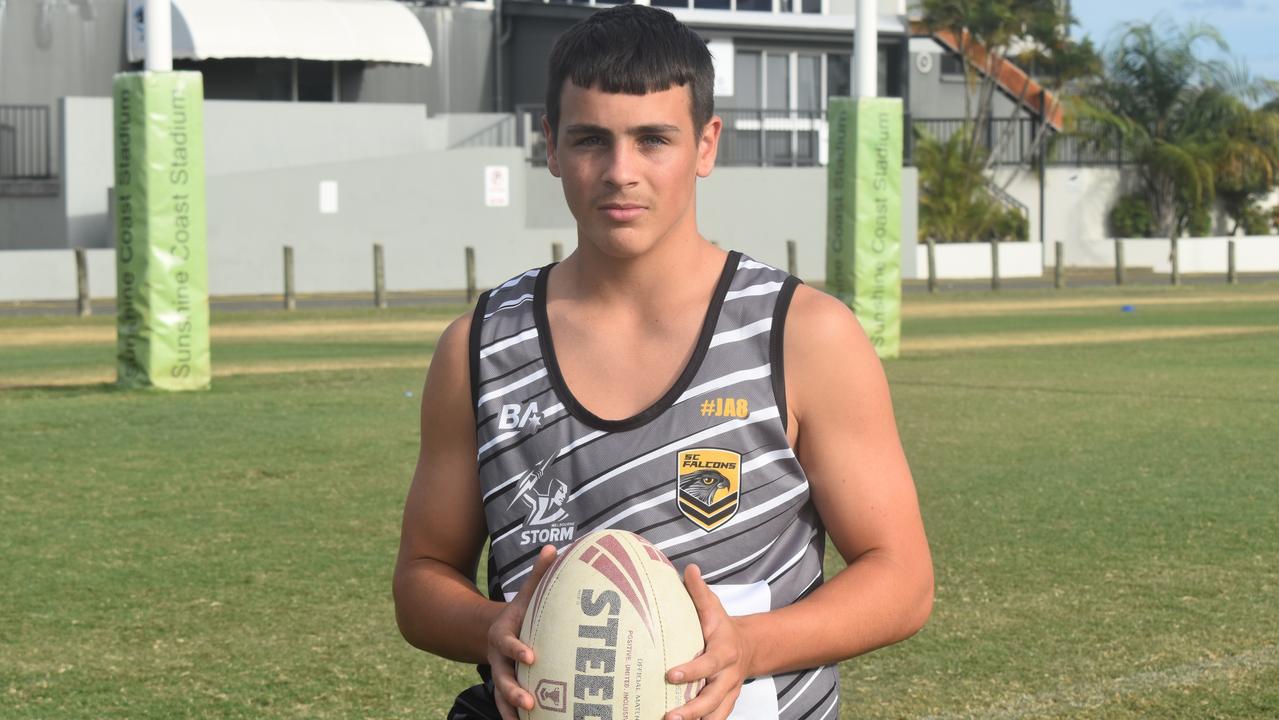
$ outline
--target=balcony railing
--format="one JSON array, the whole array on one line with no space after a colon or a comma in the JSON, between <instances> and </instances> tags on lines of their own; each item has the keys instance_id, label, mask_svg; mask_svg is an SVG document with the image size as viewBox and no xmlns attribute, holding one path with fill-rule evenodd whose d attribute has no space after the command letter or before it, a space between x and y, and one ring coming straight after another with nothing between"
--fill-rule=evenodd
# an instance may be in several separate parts
<instances>
[{"instance_id":1,"label":"balcony railing","mask_svg":"<svg viewBox=\"0 0 1279 720\"><path fill-rule=\"evenodd\" d=\"M48 106L10 105L0 105L0 180L48 179L53 177L50 115Z\"/></svg>"},{"instance_id":2,"label":"balcony railing","mask_svg":"<svg viewBox=\"0 0 1279 720\"><path fill-rule=\"evenodd\" d=\"M829 130L825 111L738 109L721 109L717 111L723 122L716 165L733 166L808 167L826 165ZM1047 165L1121 165L1132 162L1117 141L1100 131L1086 127L1078 133L1051 132L1043 142L1047 147ZM1036 142L1039 123L1033 118L1001 119L986 122L977 135L978 143L995 148L995 165L1033 164L1038 161L1040 149ZM540 119L544 111L542 105L523 105L516 108L517 144L525 148L526 159L534 165L545 165L545 139L541 134ZM905 164L913 164L916 133L944 140L970 126L962 118L939 118L917 119L906 116L903 123L914 130L903 134Z\"/></svg>"}]
</instances>

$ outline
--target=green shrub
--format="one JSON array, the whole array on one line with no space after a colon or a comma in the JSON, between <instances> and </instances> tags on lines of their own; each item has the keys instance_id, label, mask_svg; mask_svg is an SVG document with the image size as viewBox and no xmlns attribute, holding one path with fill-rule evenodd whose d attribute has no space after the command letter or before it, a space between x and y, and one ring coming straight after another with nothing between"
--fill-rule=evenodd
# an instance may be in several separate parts
<instances>
[{"instance_id":1,"label":"green shrub","mask_svg":"<svg viewBox=\"0 0 1279 720\"><path fill-rule=\"evenodd\" d=\"M993 234L1001 240L1027 241L1029 234L1029 225L1027 217L1015 209L1007 207L996 222Z\"/></svg>"},{"instance_id":2,"label":"green shrub","mask_svg":"<svg viewBox=\"0 0 1279 720\"><path fill-rule=\"evenodd\" d=\"M1198 206L1191 210L1186 220L1186 231L1189 236L1194 237L1203 237L1211 235L1212 231L1212 218L1210 210L1206 207Z\"/></svg>"},{"instance_id":3,"label":"green shrub","mask_svg":"<svg viewBox=\"0 0 1279 720\"><path fill-rule=\"evenodd\" d=\"M1266 211L1254 204L1250 204L1244 209L1240 222L1246 235L1252 236L1270 234L1273 218ZM1278 207L1275 212L1279 212Z\"/></svg>"},{"instance_id":4,"label":"green shrub","mask_svg":"<svg viewBox=\"0 0 1279 720\"><path fill-rule=\"evenodd\" d=\"M1153 219L1148 204L1143 196L1136 194L1121 197L1110 213L1110 222L1113 235L1121 238L1128 237L1135 238L1151 236L1153 228Z\"/></svg>"}]
</instances>

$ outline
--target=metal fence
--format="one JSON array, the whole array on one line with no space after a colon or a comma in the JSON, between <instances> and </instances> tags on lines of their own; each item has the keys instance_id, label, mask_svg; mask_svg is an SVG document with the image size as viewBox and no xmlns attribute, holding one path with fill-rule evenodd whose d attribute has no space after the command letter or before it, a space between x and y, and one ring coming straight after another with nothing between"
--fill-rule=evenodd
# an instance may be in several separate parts
<instances>
[{"instance_id":1,"label":"metal fence","mask_svg":"<svg viewBox=\"0 0 1279 720\"><path fill-rule=\"evenodd\" d=\"M724 122L716 164L723 166L782 166L801 167L825 165L827 161L828 125L825 111L741 109L723 109L716 112ZM1118 137L1096 127L1084 125L1079 130L1065 133L1051 131L1042 143L1046 148L1048 165L1122 165L1133 161L1125 153ZM977 141L987 148L994 148L996 165L1036 164L1042 148L1036 143L1040 125L1034 118L997 118L984 123L977 135ZM918 136L927 136L944 141L959 131L971 131L972 125L962 118L938 118L916 119L906 115L903 123L913 131L904 133L904 161L913 165ZM523 105L516 108L516 143L525 148L526 158L535 165L545 164L545 141L540 128L540 118L544 111L542 105Z\"/></svg>"},{"instance_id":2,"label":"metal fence","mask_svg":"<svg viewBox=\"0 0 1279 720\"><path fill-rule=\"evenodd\" d=\"M53 177L50 114L48 106L10 105L0 105L0 179L47 179Z\"/></svg>"},{"instance_id":3,"label":"metal fence","mask_svg":"<svg viewBox=\"0 0 1279 720\"><path fill-rule=\"evenodd\" d=\"M1046 164L1051 165L1122 165L1133 161L1125 153L1119 136L1112 131L1092 123L1082 123L1070 132L1050 132L1041 144L1036 143L1041 126L1038 120L1031 118L993 118L981 124L974 135L981 146L993 150L995 165L1037 164L1041 149L1047 152ZM973 132L973 124L962 118L930 118L913 120L912 125L916 134L930 137L944 142L958 132Z\"/></svg>"}]
</instances>

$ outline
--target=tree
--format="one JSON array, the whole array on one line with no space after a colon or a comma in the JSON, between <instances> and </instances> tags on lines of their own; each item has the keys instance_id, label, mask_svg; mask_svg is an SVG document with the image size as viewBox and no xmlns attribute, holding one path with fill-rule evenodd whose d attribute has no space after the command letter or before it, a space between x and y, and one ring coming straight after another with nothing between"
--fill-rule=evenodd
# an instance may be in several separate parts
<instances>
[{"instance_id":1,"label":"tree","mask_svg":"<svg viewBox=\"0 0 1279 720\"><path fill-rule=\"evenodd\" d=\"M916 139L916 164L919 170L919 237L940 242L967 242L993 240L1026 240L1028 227L1025 217L1014 208L1006 208L993 198L987 187L989 181L982 170L985 148L968 148L969 138L965 133L955 133L943 141L921 133Z\"/></svg>"},{"instance_id":2,"label":"tree","mask_svg":"<svg viewBox=\"0 0 1279 720\"><path fill-rule=\"evenodd\" d=\"M1061 108L1060 91L1071 82L1097 74L1101 64L1090 40L1075 42L1067 32L1075 22L1058 0L923 0L921 7L924 25L932 32L946 35L954 42L963 66L969 89L965 96L965 158L972 163L980 152L984 157L983 166L988 171L992 162L1015 137L1013 122L1007 122L992 147L985 147L982 138L993 117L993 102L1005 70L1012 66L1030 70L1040 82L1040 97L1027 97L1032 87L1030 82L1022 82L1019 87L1004 89L1019 93L1008 120L1015 119L1027 101L1039 101L1042 118L1056 118ZM1048 126L1046 122L1037 127L1027 157L1034 157L1047 138Z\"/></svg>"},{"instance_id":3,"label":"tree","mask_svg":"<svg viewBox=\"0 0 1279 720\"><path fill-rule=\"evenodd\" d=\"M1202 232L1203 220L1218 194L1218 184L1250 195L1255 181L1273 182L1279 158L1245 130L1255 124L1254 112L1244 101L1255 98L1265 89L1225 60L1226 44L1215 30L1202 24L1180 28L1165 22L1127 24L1116 42L1106 49L1104 75L1088 89L1075 110L1078 116L1095 121L1095 128L1113 131L1128 157L1135 159L1143 195L1148 203L1156 234L1176 239L1192 228ZM1205 59L1199 54L1204 47L1218 51L1220 57ZM1095 134L1097 142L1107 142L1109 135Z\"/></svg>"}]
</instances>

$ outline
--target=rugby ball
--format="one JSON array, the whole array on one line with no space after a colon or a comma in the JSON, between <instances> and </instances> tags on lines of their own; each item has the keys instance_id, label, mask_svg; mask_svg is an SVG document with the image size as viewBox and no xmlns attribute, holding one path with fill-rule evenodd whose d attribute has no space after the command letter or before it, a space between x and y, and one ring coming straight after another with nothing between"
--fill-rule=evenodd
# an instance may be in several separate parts
<instances>
[{"instance_id":1,"label":"rugby ball","mask_svg":"<svg viewBox=\"0 0 1279 720\"><path fill-rule=\"evenodd\" d=\"M697 612L677 570L661 551L636 534L618 530L603 530L586 535L561 551L536 588L524 617L520 638L534 653L534 664L517 666L517 681L535 697L534 710L519 709L520 720L556 720L588 718L607 720L658 720L666 711L681 706L695 697L702 683L667 684L665 674L670 668L695 658L705 647Z\"/></svg>"}]
</instances>

